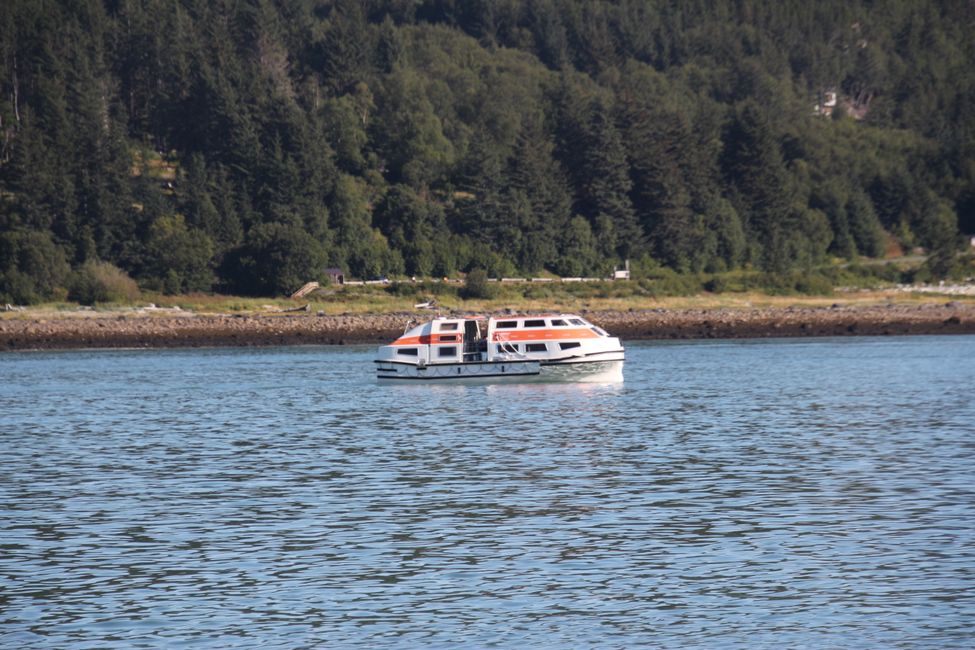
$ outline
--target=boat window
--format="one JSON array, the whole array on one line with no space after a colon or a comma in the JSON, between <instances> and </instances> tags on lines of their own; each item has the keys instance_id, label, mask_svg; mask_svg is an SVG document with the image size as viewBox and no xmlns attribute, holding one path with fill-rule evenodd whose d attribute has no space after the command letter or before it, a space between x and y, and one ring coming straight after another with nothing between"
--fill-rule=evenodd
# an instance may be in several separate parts
<instances>
[{"instance_id":1,"label":"boat window","mask_svg":"<svg viewBox=\"0 0 975 650\"><path fill-rule=\"evenodd\" d=\"M607 332L598 327L593 326L593 327L589 328L598 335L603 337L607 337L609 336Z\"/></svg>"},{"instance_id":2,"label":"boat window","mask_svg":"<svg viewBox=\"0 0 975 650\"><path fill-rule=\"evenodd\" d=\"M543 352L547 351L547 345L544 343L530 343L526 345L526 352Z\"/></svg>"},{"instance_id":3,"label":"boat window","mask_svg":"<svg viewBox=\"0 0 975 650\"><path fill-rule=\"evenodd\" d=\"M448 347L440 347L438 350L438 357L457 357L457 350L456 346L450 346Z\"/></svg>"},{"instance_id":4,"label":"boat window","mask_svg":"<svg viewBox=\"0 0 975 650\"><path fill-rule=\"evenodd\" d=\"M397 355L408 356L417 356L417 348L401 348L397 350Z\"/></svg>"},{"instance_id":5,"label":"boat window","mask_svg":"<svg viewBox=\"0 0 975 650\"><path fill-rule=\"evenodd\" d=\"M560 327L567 326L567 322L561 319L553 319L550 324L554 327Z\"/></svg>"},{"instance_id":6,"label":"boat window","mask_svg":"<svg viewBox=\"0 0 975 650\"><path fill-rule=\"evenodd\" d=\"M496 328L513 328L517 327L517 321L501 321L496 323Z\"/></svg>"},{"instance_id":7,"label":"boat window","mask_svg":"<svg viewBox=\"0 0 975 650\"><path fill-rule=\"evenodd\" d=\"M581 347L581 343L577 342L560 342L559 344L561 350L564 350Z\"/></svg>"},{"instance_id":8,"label":"boat window","mask_svg":"<svg viewBox=\"0 0 975 650\"><path fill-rule=\"evenodd\" d=\"M585 322L580 319L576 318L572 318L574 319L570 319L570 321L573 325L580 326L586 326Z\"/></svg>"},{"instance_id":9,"label":"boat window","mask_svg":"<svg viewBox=\"0 0 975 650\"><path fill-rule=\"evenodd\" d=\"M446 323L441 323L439 326L439 331L456 331L459 325L455 322L448 322Z\"/></svg>"},{"instance_id":10,"label":"boat window","mask_svg":"<svg viewBox=\"0 0 975 650\"><path fill-rule=\"evenodd\" d=\"M457 335L442 335L438 338L440 342L449 342L456 341L457 339Z\"/></svg>"},{"instance_id":11,"label":"boat window","mask_svg":"<svg viewBox=\"0 0 975 650\"><path fill-rule=\"evenodd\" d=\"M497 345L497 352L500 353L517 352L519 349L519 345L514 343L504 343Z\"/></svg>"},{"instance_id":12,"label":"boat window","mask_svg":"<svg viewBox=\"0 0 975 650\"><path fill-rule=\"evenodd\" d=\"M524 327L528 328L531 327L545 327L545 320L526 320L524 323Z\"/></svg>"}]
</instances>

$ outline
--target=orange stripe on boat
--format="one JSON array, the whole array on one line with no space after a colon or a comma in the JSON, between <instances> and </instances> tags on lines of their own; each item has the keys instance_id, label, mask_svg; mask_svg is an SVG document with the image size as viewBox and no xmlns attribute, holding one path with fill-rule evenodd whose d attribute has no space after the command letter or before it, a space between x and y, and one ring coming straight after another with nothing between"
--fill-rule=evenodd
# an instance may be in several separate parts
<instances>
[{"instance_id":1,"label":"orange stripe on boat","mask_svg":"<svg viewBox=\"0 0 975 650\"><path fill-rule=\"evenodd\" d=\"M463 342L463 337L458 333L447 333L443 334L424 335L412 337L402 337L390 344L396 346L421 345L448 343L459 343Z\"/></svg>"},{"instance_id":2,"label":"orange stripe on boat","mask_svg":"<svg viewBox=\"0 0 975 650\"><path fill-rule=\"evenodd\" d=\"M544 340L599 338L596 333L588 329L535 329L531 330L517 329L518 330L495 331L493 335L493 341L521 341Z\"/></svg>"}]
</instances>

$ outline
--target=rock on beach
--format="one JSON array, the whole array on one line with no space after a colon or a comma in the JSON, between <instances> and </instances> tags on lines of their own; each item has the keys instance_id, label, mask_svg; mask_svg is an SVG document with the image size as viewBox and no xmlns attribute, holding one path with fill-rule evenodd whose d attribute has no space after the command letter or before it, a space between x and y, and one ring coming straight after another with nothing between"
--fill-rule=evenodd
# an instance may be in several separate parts
<instances>
[{"instance_id":1,"label":"rock on beach","mask_svg":"<svg viewBox=\"0 0 975 650\"><path fill-rule=\"evenodd\" d=\"M376 344L389 341L402 333L407 322L429 319L429 313L400 312L383 314L345 315L286 314L260 315L128 315L91 313L82 318L53 317L0 319L0 351L39 349L173 347L258 346L309 344ZM952 302L941 304L730 309L655 309L624 311L586 311L587 319L625 340L656 339L685 339L975 333L975 304Z\"/></svg>"}]
</instances>

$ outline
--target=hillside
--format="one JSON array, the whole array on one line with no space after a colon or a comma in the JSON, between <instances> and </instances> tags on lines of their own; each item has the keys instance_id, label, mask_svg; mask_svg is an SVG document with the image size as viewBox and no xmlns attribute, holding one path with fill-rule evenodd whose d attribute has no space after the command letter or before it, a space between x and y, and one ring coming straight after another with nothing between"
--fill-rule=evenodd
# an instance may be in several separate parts
<instances>
[{"instance_id":1,"label":"hillside","mask_svg":"<svg viewBox=\"0 0 975 650\"><path fill-rule=\"evenodd\" d=\"M6 0L0 14L0 304L91 298L93 284L129 276L145 289L174 293L219 291L249 295L286 294L335 266L351 277L451 275L480 267L495 276L547 272L569 276L600 275L629 258L637 274L662 267L684 274L752 270L778 277L809 275L833 259L882 258L886 252L927 249L926 275L949 275L975 223L975 7L968 1L847 0L765 3L735 0L695 3L658 0L80 0Z\"/></svg>"}]
</instances>

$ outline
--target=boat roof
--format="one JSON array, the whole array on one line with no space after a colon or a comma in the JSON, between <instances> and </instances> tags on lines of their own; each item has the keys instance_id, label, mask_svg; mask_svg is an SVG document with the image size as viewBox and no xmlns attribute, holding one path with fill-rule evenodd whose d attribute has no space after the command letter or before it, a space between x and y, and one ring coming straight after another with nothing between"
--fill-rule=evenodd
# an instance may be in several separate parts
<instances>
[{"instance_id":1,"label":"boat roof","mask_svg":"<svg viewBox=\"0 0 975 650\"><path fill-rule=\"evenodd\" d=\"M499 315L480 315L458 316L440 316L423 322L455 321L472 320L505 320L535 318L584 318L578 314L562 313L545 313L543 314L521 314Z\"/></svg>"}]
</instances>

